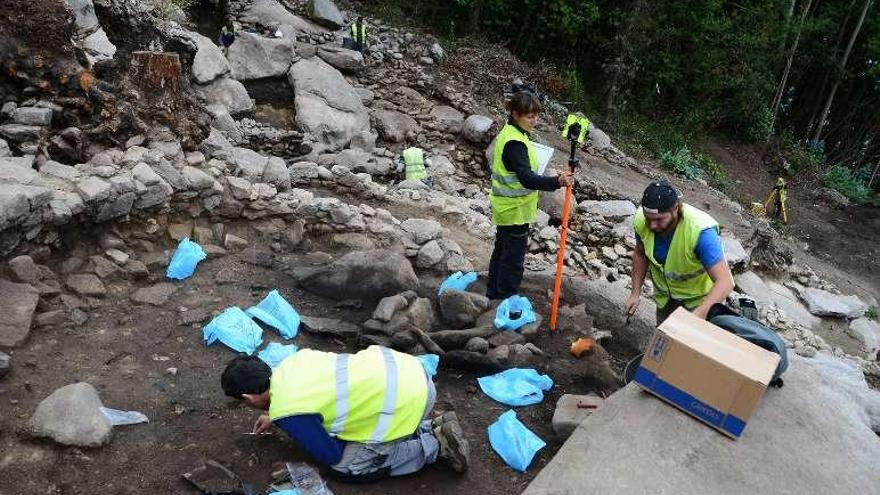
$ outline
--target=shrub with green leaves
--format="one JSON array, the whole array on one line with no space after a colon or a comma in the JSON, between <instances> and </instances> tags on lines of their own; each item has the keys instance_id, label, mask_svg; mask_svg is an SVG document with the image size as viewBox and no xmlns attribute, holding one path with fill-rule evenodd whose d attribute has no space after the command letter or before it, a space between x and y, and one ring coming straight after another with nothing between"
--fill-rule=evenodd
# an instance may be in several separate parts
<instances>
[{"instance_id":1,"label":"shrub with green leaves","mask_svg":"<svg viewBox=\"0 0 880 495\"><path fill-rule=\"evenodd\" d=\"M843 165L834 165L826 171L823 178L825 185L843 194L854 201L862 203L869 201L871 192L864 180L859 175Z\"/></svg>"},{"instance_id":2,"label":"shrub with green leaves","mask_svg":"<svg viewBox=\"0 0 880 495\"><path fill-rule=\"evenodd\" d=\"M660 162L666 167L690 179L694 179L701 176L702 172L699 166L688 146L683 146L674 151L664 150L660 155Z\"/></svg>"}]
</instances>

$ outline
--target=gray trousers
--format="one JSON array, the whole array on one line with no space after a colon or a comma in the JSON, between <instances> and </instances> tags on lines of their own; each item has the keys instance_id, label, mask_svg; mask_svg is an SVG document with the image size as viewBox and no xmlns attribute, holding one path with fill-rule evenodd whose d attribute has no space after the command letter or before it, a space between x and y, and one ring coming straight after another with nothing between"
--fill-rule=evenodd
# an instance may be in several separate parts
<instances>
[{"instance_id":1,"label":"gray trousers","mask_svg":"<svg viewBox=\"0 0 880 495\"><path fill-rule=\"evenodd\" d=\"M436 462L439 451L439 444L432 431L431 422L428 418L436 399L436 389L432 380L428 378L428 396L423 420L416 431L410 436L387 443L370 444L350 442L345 445L340 463L329 467L343 477L360 478L367 478L371 475L386 476L400 476L417 472L426 465Z\"/></svg>"}]
</instances>

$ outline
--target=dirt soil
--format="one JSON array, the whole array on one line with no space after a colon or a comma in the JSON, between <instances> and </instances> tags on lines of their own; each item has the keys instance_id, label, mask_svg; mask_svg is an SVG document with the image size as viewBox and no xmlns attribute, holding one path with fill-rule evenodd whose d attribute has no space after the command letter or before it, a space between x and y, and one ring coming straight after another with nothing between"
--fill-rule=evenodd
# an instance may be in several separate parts
<instances>
[{"instance_id":1,"label":"dirt soil","mask_svg":"<svg viewBox=\"0 0 880 495\"><path fill-rule=\"evenodd\" d=\"M280 431L270 437L246 436L259 413L225 397L219 386L220 372L235 353L219 343L207 348L202 341L201 325L211 314L234 304L244 308L258 302L270 289L277 288L302 314L363 322L373 308L347 309L293 287L284 269L312 262L321 256L314 253L279 254L272 269L243 263L236 254L205 260L191 279L177 283L179 290L166 304L157 307L130 302L129 293L152 282L109 281L107 297L89 301L86 324L61 328L35 328L26 344L12 353L13 369L0 385L0 494L91 494L199 493L180 477L207 457L227 465L244 479L262 488L279 462L309 460ZM540 405L518 408L518 418L547 442L526 474L516 473L490 450L486 429L507 407L488 398L476 388L477 374L441 369L437 377L438 399L435 410L456 410L471 445L471 469L465 476L455 476L442 466L433 466L418 475L369 485L350 485L328 480L334 493L391 494L395 493L508 494L521 492L561 446L550 429L556 399L563 393L587 393L594 389L580 376L581 364L565 352L571 336L543 334L535 343L556 357L549 373L557 383ZM57 388L76 381L87 381L97 388L106 407L145 412L151 423L116 428L108 446L97 449L62 448L48 441L30 439L25 432L27 422L39 402ZM299 331L294 344L336 352L354 351L352 344ZM83 255L101 252L98 247L80 243L77 250ZM183 325L181 318L201 311L199 323ZM231 230L254 239L246 224L237 224ZM263 341L280 340L276 333L266 328ZM423 287L424 296L436 291L436 285ZM161 282L164 274L155 270L151 278ZM98 236L83 232L80 239L94 239ZM61 258L47 263L57 270ZM318 242L315 249L332 250ZM176 376L165 371L177 367Z\"/></svg>"},{"instance_id":2,"label":"dirt soil","mask_svg":"<svg viewBox=\"0 0 880 495\"><path fill-rule=\"evenodd\" d=\"M778 230L804 242L792 246L808 264L844 292L853 292L867 298L880 296L880 238L880 207L854 205L843 209L837 209L815 199L814 192L823 186L800 176L789 179L788 225L777 225ZM752 201L763 202L777 179L764 164L760 148L733 143L718 142L707 145L707 149L726 170L730 185L729 195L747 209Z\"/></svg>"}]
</instances>

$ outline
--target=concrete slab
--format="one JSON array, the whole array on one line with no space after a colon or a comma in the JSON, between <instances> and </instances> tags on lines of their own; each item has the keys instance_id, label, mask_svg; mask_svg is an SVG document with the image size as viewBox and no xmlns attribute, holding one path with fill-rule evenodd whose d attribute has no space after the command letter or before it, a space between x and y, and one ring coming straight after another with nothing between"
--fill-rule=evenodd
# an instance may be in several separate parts
<instances>
[{"instance_id":1,"label":"concrete slab","mask_svg":"<svg viewBox=\"0 0 880 495\"><path fill-rule=\"evenodd\" d=\"M580 425L551 462L526 489L525 495L562 494L661 494L706 493L753 495L766 493L800 495L805 493L864 494L867 486L880 486L880 439L874 431L880 431L880 393L869 389L859 369L852 363L820 354L814 360L792 355L784 387L768 391L740 440L734 441L630 384L607 399L602 409L589 417Z\"/></svg>"}]
</instances>

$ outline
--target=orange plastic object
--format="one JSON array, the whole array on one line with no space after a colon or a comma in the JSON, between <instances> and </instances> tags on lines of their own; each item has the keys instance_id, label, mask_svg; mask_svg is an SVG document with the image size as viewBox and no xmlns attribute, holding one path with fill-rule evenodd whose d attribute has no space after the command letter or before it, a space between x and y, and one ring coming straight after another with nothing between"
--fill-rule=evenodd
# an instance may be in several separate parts
<instances>
[{"instance_id":1,"label":"orange plastic object","mask_svg":"<svg viewBox=\"0 0 880 495\"><path fill-rule=\"evenodd\" d=\"M589 338L582 338L584 337L578 339L571 344L570 351L572 355L578 358L582 357L584 355L591 350L593 344L593 340Z\"/></svg>"}]
</instances>

